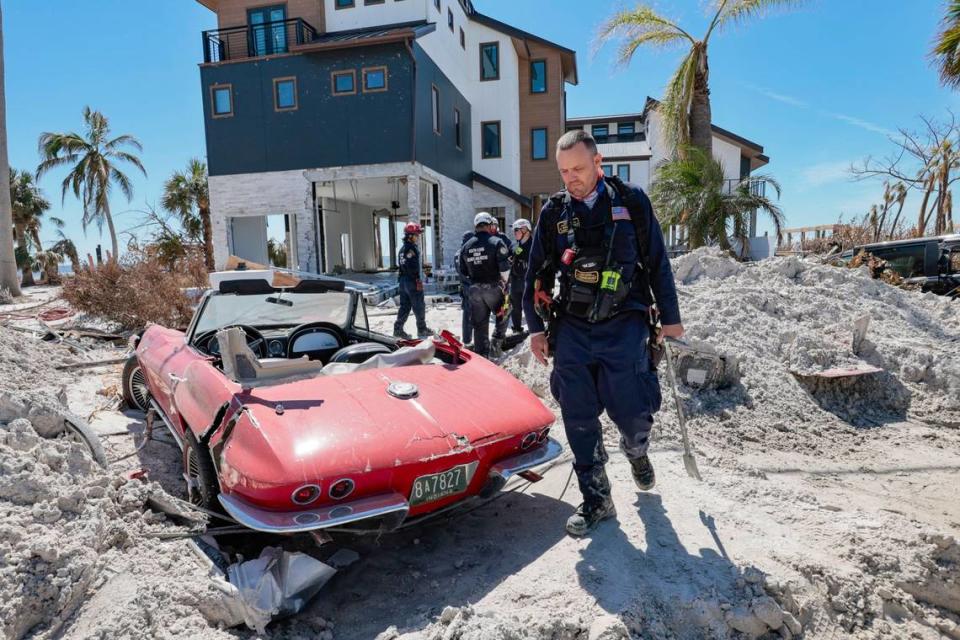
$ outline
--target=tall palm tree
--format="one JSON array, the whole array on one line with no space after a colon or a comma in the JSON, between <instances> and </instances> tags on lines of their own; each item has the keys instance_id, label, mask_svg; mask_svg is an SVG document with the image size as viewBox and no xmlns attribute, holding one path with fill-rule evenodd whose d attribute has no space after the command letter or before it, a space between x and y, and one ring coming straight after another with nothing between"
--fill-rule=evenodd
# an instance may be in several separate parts
<instances>
[{"instance_id":1,"label":"tall palm tree","mask_svg":"<svg viewBox=\"0 0 960 640\"><path fill-rule=\"evenodd\" d=\"M629 63L637 49L644 45L659 48L681 45L689 48L669 81L661 107L664 120L665 141L674 150L681 153L689 143L710 153L712 149L711 110L709 80L708 46L714 31L761 16L776 7L799 4L800 0L712 0L713 16L703 37L698 39L674 22L662 16L649 6L638 4L636 8L618 11L602 25L596 43L598 47L612 40L620 41L617 58L619 64L625 65Z\"/></svg>"},{"instance_id":2,"label":"tall palm tree","mask_svg":"<svg viewBox=\"0 0 960 640\"><path fill-rule=\"evenodd\" d=\"M166 181L161 204L166 209L178 215L184 228L191 239L195 239L201 234L203 239L206 268L212 271L214 267L207 168L205 163L195 157L189 161L185 171L177 171Z\"/></svg>"},{"instance_id":3,"label":"tall palm tree","mask_svg":"<svg viewBox=\"0 0 960 640\"><path fill-rule=\"evenodd\" d=\"M0 179L0 289L6 289L14 296L20 296L19 280L17 276L17 266L13 242L14 238L11 230L13 226L9 183ZM2 8L0 8L0 176L6 175L9 170L6 120L4 68L2 26Z\"/></svg>"},{"instance_id":4,"label":"tall palm tree","mask_svg":"<svg viewBox=\"0 0 960 640\"><path fill-rule=\"evenodd\" d=\"M70 260L73 273L75 274L80 272L81 268L79 257L75 244L60 230L58 232L60 239L51 246L49 250L59 254Z\"/></svg>"},{"instance_id":5,"label":"tall palm tree","mask_svg":"<svg viewBox=\"0 0 960 640\"><path fill-rule=\"evenodd\" d=\"M83 204L83 228L95 221L99 229L106 222L110 234L112 249L112 259L116 261L119 252L117 238L109 202L109 196L114 185L118 186L129 203L133 196L133 188L129 177L118 168L118 163L125 162L132 165L146 176L146 172L139 157L123 148L129 147L142 152L142 146L136 138L126 134L111 138L108 119L101 113L86 106L83 111L85 130L83 135L76 133L42 133L38 145L40 154L43 159L37 170L38 178L54 168L66 166L71 169L62 183L62 196L64 200L69 189Z\"/></svg>"},{"instance_id":6,"label":"tall palm tree","mask_svg":"<svg viewBox=\"0 0 960 640\"><path fill-rule=\"evenodd\" d=\"M770 217L778 238L785 221L781 208L764 194L750 187L759 180L772 187L780 198L780 184L770 175L753 176L731 189L727 189L723 166L705 151L697 147L690 146L682 150L682 156L662 164L657 169L650 195L662 227L681 225L685 228L689 249L715 244L725 249L731 249L730 238L740 241L741 255L747 254L750 218L753 211L762 210Z\"/></svg>"},{"instance_id":7,"label":"tall palm tree","mask_svg":"<svg viewBox=\"0 0 960 640\"><path fill-rule=\"evenodd\" d=\"M931 56L940 74L941 81L944 85L954 88L960 87L960 0L950 0L947 5L946 13L941 23L941 29L936 38Z\"/></svg>"},{"instance_id":8,"label":"tall palm tree","mask_svg":"<svg viewBox=\"0 0 960 640\"><path fill-rule=\"evenodd\" d=\"M25 258L22 264L22 287L33 286L32 260L28 258L32 248L34 252L42 252L39 234L44 213L51 207L34 181L31 173L10 168L9 179L14 233L19 251ZM51 218L55 225L62 226L63 222L57 218Z\"/></svg>"}]
</instances>

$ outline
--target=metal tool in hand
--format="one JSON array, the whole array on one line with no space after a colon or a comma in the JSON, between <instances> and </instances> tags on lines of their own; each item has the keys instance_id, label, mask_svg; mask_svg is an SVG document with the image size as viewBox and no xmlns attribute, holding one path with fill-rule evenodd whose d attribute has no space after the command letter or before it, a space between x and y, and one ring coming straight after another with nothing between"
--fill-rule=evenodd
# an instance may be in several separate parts
<instances>
[{"instance_id":1,"label":"metal tool in hand","mask_svg":"<svg viewBox=\"0 0 960 640\"><path fill-rule=\"evenodd\" d=\"M667 364L668 374L675 400L682 438L683 448L683 461L686 472L689 476L698 480L703 481L699 472L696 461L690 449L685 416L676 381L676 377L674 365L675 360L670 345L673 339L667 338L663 343Z\"/></svg>"}]
</instances>

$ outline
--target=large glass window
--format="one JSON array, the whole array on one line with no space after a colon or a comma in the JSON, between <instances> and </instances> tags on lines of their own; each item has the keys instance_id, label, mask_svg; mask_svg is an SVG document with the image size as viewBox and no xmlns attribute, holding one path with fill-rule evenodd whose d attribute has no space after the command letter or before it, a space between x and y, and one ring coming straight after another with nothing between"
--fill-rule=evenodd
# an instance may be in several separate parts
<instances>
[{"instance_id":1,"label":"large glass window","mask_svg":"<svg viewBox=\"0 0 960 640\"><path fill-rule=\"evenodd\" d=\"M608 125L592 125L592 135L595 139L597 143L601 143L606 142L609 134L609 130Z\"/></svg>"},{"instance_id":2,"label":"large glass window","mask_svg":"<svg viewBox=\"0 0 960 640\"><path fill-rule=\"evenodd\" d=\"M341 71L332 73L333 95L350 95L356 93L356 72L353 70Z\"/></svg>"},{"instance_id":3,"label":"large glass window","mask_svg":"<svg viewBox=\"0 0 960 640\"><path fill-rule=\"evenodd\" d=\"M544 93L547 91L546 60L535 60L530 63L530 89L531 93Z\"/></svg>"},{"instance_id":4,"label":"large glass window","mask_svg":"<svg viewBox=\"0 0 960 640\"><path fill-rule=\"evenodd\" d=\"M340 9L354 7L355 5L355 0L336 0L335 5L335 9Z\"/></svg>"},{"instance_id":5,"label":"large glass window","mask_svg":"<svg viewBox=\"0 0 960 640\"><path fill-rule=\"evenodd\" d=\"M286 17L284 5L248 9L248 23L251 29L250 47L254 50L249 53L255 56L263 56L287 52L286 32L284 21Z\"/></svg>"},{"instance_id":6,"label":"large glass window","mask_svg":"<svg viewBox=\"0 0 960 640\"><path fill-rule=\"evenodd\" d=\"M454 120L455 130L456 146L461 149L463 148L462 139L461 117L461 113L458 109L454 109Z\"/></svg>"},{"instance_id":7,"label":"large glass window","mask_svg":"<svg viewBox=\"0 0 960 640\"><path fill-rule=\"evenodd\" d=\"M448 26L451 32L455 31L454 30L454 16L452 11L448 6Z\"/></svg>"},{"instance_id":8,"label":"large glass window","mask_svg":"<svg viewBox=\"0 0 960 640\"><path fill-rule=\"evenodd\" d=\"M499 42L492 42L490 43L484 43L480 44L480 79L484 81L494 80L498 80L500 76L499 69Z\"/></svg>"},{"instance_id":9,"label":"large glass window","mask_svg":"<svg viewBox=\"0 0 960 640\"><path fill-rule=\"evenodd\" d=\"M547 128L537 128L532 130L531 134L532 154L532 160L542 160L547 159Z\"/></svg>"},{"instance_id":10,"label":"large glass window","mask_svg":"<svg viewBox=\"0 0 960 640\"><path fill-rule=\"evenodd\" d=\"M626 182L630 180L630 164L618 164L616 171L617 175L621 180Z\"/></svg>"},{"instance_id":11,"label":"large glass window","mask_svg":"<svg viewBox=\"0 0 960 640\"><path fill-rule=\"evenodd\" d=\"M297 83L293 76L288 78L280 78L274 79L274 106L276 111L289 110L294 110L298 108L297 97Z\"/></svg>"},{"instance_id":12,"label":"large glass window","mask_svg":"<svg viewBox=\"0 0 960 640\"><path fill-rule=\"evenodd\" d=\"M617 128L617 135L624 139L620 141L629 141L635 134L635 126L633 122L627 123L618 123Z\"/></svg>"},{"instance_id":13,"label":"large glass window","mask_svg":"<svg viewBox=\"0 0 960 640\"><path fill-rule=\"evenodd\" d=\"M232 85L213 85L211 88L211 94L212 114L214 118L233 116L232 93Z\"/></svg>"},{"instance_id":14,"label":"large glass window","mask_svg":"<svg viewBox=\"0 0 960 640\"><path fill-rule=\"evenodd\" d=\"M482 138L482 158L486 159L491 158L497 158L501 157L501 124L499 120L494 122L485 122L481 124Z\"/></svg>"},{"instance_id":15,"label":"large glass window","mask_svg":"<svg viewBox=\"0 0 960 640\"><path fill-rule=\"evenodd\" d=\"M602 164L601 169L604 175L607 176L612 176L613 174L613 165L611 164Z\"/></svg>"}]
</instances>

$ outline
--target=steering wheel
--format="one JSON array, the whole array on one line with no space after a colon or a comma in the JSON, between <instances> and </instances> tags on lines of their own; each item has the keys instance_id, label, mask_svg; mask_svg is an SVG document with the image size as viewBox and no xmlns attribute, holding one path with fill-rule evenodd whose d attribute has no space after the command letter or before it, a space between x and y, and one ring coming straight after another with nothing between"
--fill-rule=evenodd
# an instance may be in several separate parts
<instances>
[{"instance_id":1,"label":"steering wheel","mask_svg":"<svg viewBox=\"0 0 960 640\"><path fill-rule=\"evenodd\" d=\"M258 358L266 358L264 347L265 343L263 335L256 329L251 326L242 324L236 324L206 331L196 336L193 341L194 345L200 348L208 354L220 357L219 348L215 351L209 348L211 340L215 341L217 331L224 329L235 327L240 328L245 335L248 347L253 351Z\"/></svg>"},{"instance_id":2,"label":"steering wheel","mask_svg":"<svg viewBox=\"0 0 960 640\"><path fill-rule=\"evenodd\" d=\"M323 356L329 357L338 350L343 347L348 343L347 335L341 327L334 323L323 321L315 321L302 324L292 329L288 335L287 344L287 358L295 358L305 354L314 359L312 356L316 356L323 360ZM297 340L300 336L310 333L315 329L323 329L328 332L333 334L337 342L335 347L299 352L295 355L294 348Z\"/></svg>"}]
</instances>

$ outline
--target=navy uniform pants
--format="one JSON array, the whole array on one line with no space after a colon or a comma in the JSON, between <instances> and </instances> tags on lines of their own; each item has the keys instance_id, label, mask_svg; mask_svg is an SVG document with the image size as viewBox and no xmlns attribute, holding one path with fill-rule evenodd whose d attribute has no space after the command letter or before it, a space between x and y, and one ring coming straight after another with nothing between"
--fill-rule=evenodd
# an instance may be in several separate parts
<instances>
[{"instance_id":1,"label":"navy uniform pants","mask_svg":"<svg viewBox=\"0 0 960 640\"><path fill-rule=\"evenodd\" d=\"M524 280L518 277L519 283L511 279L510 290L510 299L511 303L510 316L511 324L514 332L519 333L523 331L522 314L522 300L524 289Z\"/></svg>"},{"instance_id":2,"label":"navy uniform pants","mask_svg":"<svg viewBox=\"0 0 960 640\"><path fill-rule=\"evenodd\" d=\"M399 308L394 331L402 330L412 309L416 319L418 333L426 332L427 327L425 319L425 303L423 290L417 291L416 278L401 276L399 280Z\"/></svg>"},{"instance_id":3,"label":"navy uniform pants","mask_svg":"<svg viewBox=\"0 0 960 640\"><path fill-rule=\"evenodd\" d=\"M468 292L470 304L470 311L473 327L474 351L484 357L488 357L490 353L489 326L491 314L495 315L503 303L503 292L497 283L475 283L469 286ZM494 334L494 338L499 340L504 337L500 331L500 327L497 323Z\"/></svg>"},{"instance_id":4,"label":"navy uniform pants","mask_svg":"<svg viewBox=\"0 0 960 640\"><path fill-rule=\"evenodd\" d=\"M609 320L595 324L562 315L555 325L556 344L550 390L560 406L568 441L574 456L574 467L585 502L594 502L609 497L610 489L604 470L608 456L604 446L599 416L605 410L620 432L620 447L630 460L646 454L654 415L660 409L661 395L656 372L651 370L647 344L649 333L645 312L622 312Z\"/></svg>"},{"instance_id":5,"label":"navy uniform pants","mask_svg":"<svg viewBox=\"0 0 960 640\"><path fill-rule=\"evenodd\" d=\"M471 310L471 305L469 295L469 281L461 279L462 316L462 339L464 344L470 344L473 340L473 328Z\"/></svg>"}]
</instances>

